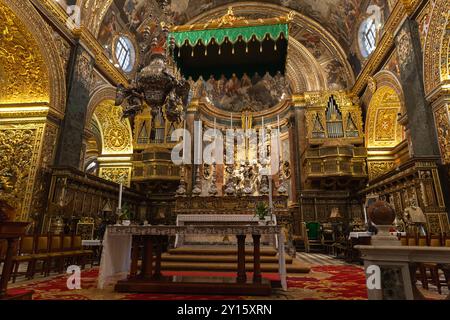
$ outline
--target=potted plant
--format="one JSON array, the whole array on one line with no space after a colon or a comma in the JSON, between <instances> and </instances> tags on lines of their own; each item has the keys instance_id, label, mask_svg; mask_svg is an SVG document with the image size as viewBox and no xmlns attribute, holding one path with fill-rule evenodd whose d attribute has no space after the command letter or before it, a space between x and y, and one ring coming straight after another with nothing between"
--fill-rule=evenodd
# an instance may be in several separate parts
<instances>
[{"instance_id":1,"label":"potted plant","mask_svg":"<svg viewBox=\"0 0 450 320\"><path fill-rule=\"evenodd\" d=\"M127 226L131 225L131 216L130 211L128 205L124 205L122 209L122 216L121 214L120 218L122 221L122 225Z\"/></svg>"},{"instance_id":2,"label":"potted plant","mask_svg":"<svg viewBox=\"0 0 450 320\"><path fill-rule=\"evenodd\" d=\"M260 202L256 205L255 210L255 217L258 217L259 221L257 221L261 224L266 224L268 223L268 219L270 216L270 209L264 202Z\"/></svg>"}]
</instances>

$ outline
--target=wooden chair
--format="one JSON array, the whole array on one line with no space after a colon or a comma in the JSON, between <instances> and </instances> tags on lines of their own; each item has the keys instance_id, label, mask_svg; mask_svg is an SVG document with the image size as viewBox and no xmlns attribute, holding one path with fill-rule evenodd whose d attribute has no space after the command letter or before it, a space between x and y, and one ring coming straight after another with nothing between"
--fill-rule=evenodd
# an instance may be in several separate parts
<instances>
[{"instance_id":1,"label":"wooden chair","mask_svg":"<svg viewBox=\"0 0 450 320\"><path fill-rule=\"evenodd\" d=\"M436 286L438 290L439 294L442 294L442 285L446 285L446 282L440 280L440 265L433 263L423 263L420 265L421 273L421 277L425 280L424 288L429 290L429 285L430 283ZM442 240L440 235L431 235L429 239L429 247L442 247Z\"/></svg>"},{"instance_id":2,"label":"wooden chair","mask_svg":"<svg viewBox=\"0 0 450 320\"><path fill-rule=\"evenodd\" d=\"M6 255L7 247L7 240L0 240L0 263L3 263L5 259Z\"/></svg>"},{"instance_id":3,"label":"wooden chair","mask_svg":"<svg viewBox=\"0 0 450 320\"><path fill-rule=\"evenodd\" d=\"M400 236L401 245L404 246L408 246L408 240L407 236Z\"/></svg>"},{"instance_id":4,"label":"wooden chair","mask_svg":"<svg viewBox=\"0 0 450 320\"><path fill-rule=\"evenodd\" d=\"M62 250L61 254L62 254L63 263L61 263L61 269L59 270L61 273L65 270L62 269L68 265L68 263L73 264L76 262L77 254L73 248L73 236L71 235L64 235L62 238Z\"/></svg>"},{"instance_id":5,"label":"wooden chair","mask_svg":"<svg viewBox=\"0 0 450 320\"><path fill-rule=\"evenodd\" d=\"M308 253L310 251L308 235L308 232L305 221L304 223L303 221L300 226L301 230L301 235L299 236L294 236L293 239L295 245L297 250L303 250Z\"/></svg>"},{"instance_id":6,"label":"wooden chair","mask_svg":"<svg viewBox=\"0 0 450 320\"><path fill-rule=\"evenodd\" d=\"M424 263L420 263L418 268L418 272L416 276L421 282L424 289L428 290L428 281L427 270ZM414 245L409 243L416 243L415 245L421 246L423 247L428 246L428 241L427 237L421 236L420 235L416 242L416 238L409 238L408 241L409 245L414 246ZM414 241L411 240L414 239Z\"/></svg>"},{"instance_id":7,"label":"wooden chair","mask_svg":"<svg viewBox=\"0 0 450 320\"><path fill-rule=\"evenodd\" d=\"M42 263L41 274L45 274L46 267L49 262L50 258L48 254L49 248L49 240L48 235L36 235L35 238L35 246L32 264L31 273L31 278L34 278L34 276L36 272L36 267L38 262L41 261Z\"/></svg>"},{"instance_id":8,"label":"wooden chair","mask_svg":"<svg viewBox=\"0 0 450 320\"><path fill-rule=\"evenodd\" d=\"M34 250L34 236L23 236L20 240L19 250L17 255L13 257L13 273L12 277L13 279L13 283L15 283L18 275L26 275L27 279L31 279L32 270L34 257L33 258ZM26 272L19 271L21 263L27 263L27 268Z\"/></svg>"},{"instance_id":9,"label":"wooden chair","mask_svg":"<svg viewBox=\"0 0 450 320\"><path fill-rule=\"evenodd\" d=\"M64 254L62 249L63 247L63 240L61 235L57 234L49 234L49 247L48 258L49 256L48 262L46 266L45 272L45 276L49 276L51 272L55 270L59 272L62 268L61 263L63 266L64 260Z\"/></svg>"},{"instance_id":10,"label":"wooden chair","mask_svg":"<svg viewBox=\"0 0 450 320\"><path fill-rule=\"evenodd\" d=\"M450 235L445 234L443 240L443 245L446 247L450 247Z\"/></svg>"},{"instance_id":11,"label":"wooden chair","mask_svg":"<svg viewBox=\"0 0 450 320\"><path fill-rule=\"evenodd\" d=\"M81 264L81 268L84 269L87 262L89 262L92 267L93 259L93 251L91 250L84 250L82 244L82 237L79 235L75 235L73 236L72 247L72 251L74 255L78 258L77 261L80 266Z\"/></svg>"},{"instance_id":12,"label":"wooden chair","mask_svg":"<svg viewBox=\"0 0 450 320\"><path fill-rule=\"evenodd\" d=\"M408 246L417 246L418 243L416 237L414 236L409 236L408 234L407 239Z\"/></svg>"},{"instance_id":13,"label":"wooden chair","mask_svg":"<svg viewBox=\"0 0 450 320\"><path fill-rule=\"evenodd\" d=\"M418 240L418 244L417 245L421 247L429 246L428 245L428 237L424 236L419 236Z\"/></svg>"}]
</instances>

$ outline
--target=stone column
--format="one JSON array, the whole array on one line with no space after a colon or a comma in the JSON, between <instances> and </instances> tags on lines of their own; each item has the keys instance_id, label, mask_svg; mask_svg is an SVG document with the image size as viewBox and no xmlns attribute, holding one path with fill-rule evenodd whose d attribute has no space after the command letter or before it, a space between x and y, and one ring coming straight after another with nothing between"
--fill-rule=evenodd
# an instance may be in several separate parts
<instances>
[{"instance_id":1,"label":"stone column","mask_svg":"<svg viewBox=\"0 0 450 320\"><path fill-rule=\"evenodd\" d=\"M302 165L301 160L302 154L306 151L307 147L307 139L306 116L306 108L304 98L303 96L293 96L293 102L294 104L293 109L294 121L293 126L296 133L296 142L294 146L295 150L294 154L295 154L297 166L296 169L296 184L297 194L304 189L305 183L305 179L302 173Z\"/></svg>"},{"instance_id":2,"label":"stone column","mask_svg":"<svg viewBox=\"0 0 450 320\"><path fill-rule=\"evenodd\" d=\"M401 81L404 93L406 110L408 119L407 126L407 131L409 134L409 145L411 157L434 157L442 155L444 164L448 150L442 151L442 149L447 149L448 134L444 132L450 128L448 121L449 117L447 104L438 104L432 107L426 99L423 80L423 57L417 21L407 18L398 32L396 36L396 44L400 67ZM448 190L448 171L441 166L441 179L434 178L438 190L443 189L444 191ZM440 217L441 230L448 228L448 217ZM446 199L447 208L449 207L450 199L448 192L443 192ZM446 171L447 173L446 178L442 173ZM440 137L445 135L445 139ZM444 218L447 222L443 222Z\"/></svg>"},{"instance_id":3,"label":"stone column","mask_svg":"<svg viewBox=\"0 0 450 320\"><path fill-rule=\"evenodd\" d=\"M87 51L83 49L81 45L77 44L73 50L69 69L68 96L65 114L59 139L57 156L55 161L57 166L66 166L78 169L80 166L80 160L82 156L83 148L83 140L85 121L90 95L90 89L91 77L93 66L93 60Z\"/></svg>"},{"instance_id":4,"label":"stone column","mask_svg":"<svg viewBox=\"0 0 450 320\"><path fill-rule=\"evenodd\" d=\"M396 36L396 44L400 67L401 81L404 93L408 122L407 126L411 136L410 148L412 148L412 155L417 157L424 156L435 156L439 154L433 116L429 104L426 100L423 82L423 58L417 22L408 18L399 30Z\"/></svg>"},{"instance_id":5,"label":"stone column","mask_svg":"<svg viewBox=\"0 0 450 320\"><path fill-rule=\"evenodd\" d=\"M301 192L305 186L305 180L303 174L303 169L301 160L303 152L305 152L307 145L306 113L305 101L303 95L293 95L293 105L291 110L291 116L289 120L290 154L293 173L292 171L293 177L291 185L291 190L294 201L293 211L294 209L294 223L293 230L298 235L301 231L299 227L303 219L301 212L301 202L299 198Z\"/></svg>"}]
</instances>

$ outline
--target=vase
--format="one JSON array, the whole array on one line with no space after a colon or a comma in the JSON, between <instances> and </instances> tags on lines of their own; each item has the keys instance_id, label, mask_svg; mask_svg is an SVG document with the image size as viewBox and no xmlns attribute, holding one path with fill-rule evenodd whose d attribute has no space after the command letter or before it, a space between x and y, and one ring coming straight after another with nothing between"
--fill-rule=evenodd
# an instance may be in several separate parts
<instances>
[{"instance_id":1,"label":"vase","mask_svg":"<svg viewBox=\"0 0 450 320\"><path fill-rule=\"evenodd\" d=\"M123 226L130 226L131 225L131 221L129 220L123 220L122 223Z\"/></svg>"}]
</instances>

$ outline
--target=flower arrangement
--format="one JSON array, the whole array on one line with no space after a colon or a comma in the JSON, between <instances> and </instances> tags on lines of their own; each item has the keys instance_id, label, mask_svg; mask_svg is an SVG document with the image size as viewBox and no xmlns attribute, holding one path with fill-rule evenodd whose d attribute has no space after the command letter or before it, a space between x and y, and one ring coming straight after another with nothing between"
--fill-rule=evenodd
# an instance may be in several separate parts
<instances>
[{"instance_id":1,"label":"flower arrangement","mask_svg":"<svg viewBox=\"0 0 450 320\"><path fill-rule=\"evenodd\" d=\"M260 202L256 205L255 210L255 216L256 216L261 220L265 220L268 215L269 217L270 212L269 208L264 202Z\"/></svg>"}]
</instances>

